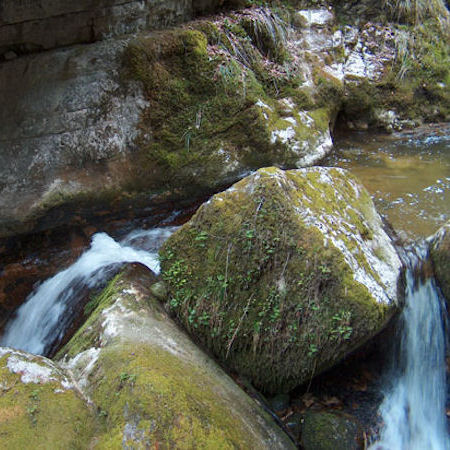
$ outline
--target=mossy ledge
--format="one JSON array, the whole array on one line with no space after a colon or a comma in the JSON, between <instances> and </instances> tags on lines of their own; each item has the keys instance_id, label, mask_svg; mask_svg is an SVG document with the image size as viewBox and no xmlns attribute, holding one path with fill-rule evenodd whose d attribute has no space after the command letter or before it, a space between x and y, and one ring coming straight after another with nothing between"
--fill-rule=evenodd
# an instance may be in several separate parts
<instances>
[{"instance_id":1,"label":"mossy ledge","mask_svg":"<svg viewBox=\"0 0 450 450\"><path fill-rule=\"evenodd\" d=\"M167 306L193 336L212 351L222 362L250 379L257 388L269 393L288 391L334 364L381 329L396 310L397 286L401 270L401 263L368 194L351 174L339 169L316 168L284 171L273 167L260 170L204 204L189 222L171 236L160 251L162 275L169 288Z\"/></svg>"}]
</instances>

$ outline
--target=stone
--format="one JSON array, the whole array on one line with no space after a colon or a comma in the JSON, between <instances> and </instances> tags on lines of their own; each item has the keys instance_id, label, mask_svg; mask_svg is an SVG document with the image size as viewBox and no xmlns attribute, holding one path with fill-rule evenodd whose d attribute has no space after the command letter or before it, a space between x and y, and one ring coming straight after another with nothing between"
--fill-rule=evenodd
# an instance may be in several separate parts
<instances>
[{"instance_id":1,"label":"stone","mask_svg":"<svg viewBox=\"0 0 450 450\"><path fill-rule=\"evenodd\" d=\"M447 305L450 305L450 221L449 221L444 225L432 236L428 238L430 249L430 255L436 279L441 289L443 294L447 301Z\"/></svg>"},{"instance_id":2,"label":"stone","mask_svg":"<svg viewBox=\"0 0 450 450\"><path fill-rule=\"evenodd\" d=\"M93 433L96 425L96 419L68 374L47 358L37 356L7 348L0 347L0 422L1 426L0 441L0 448L7 450L27 448L51 448L59 449L76 448L88 448Z\"/></svg>"},{"instance_id":3,"label":"stone","mask_svg":"<svg viewBox=\"0 0 450 450\"><path fill-rule=\"evenodd\" d=\"M402 264L368 193L351 174L341 169L320 167L287 171L272 167L259 170L203 204L191 220L169 238L160 251L162 275L169 289L167 305L189 332L226 365L249 379L256 387L269 394L287 392L336 363L381 330L396 311L399 300L398 287L402 270Z\"/></svg>"},{"instance_id":4,"label":"stone","mask_svg":"<svg viewBox=\"0 0 450 450\"><path fill-rule=\"evenodd\" d=\"M281 413L286 410L289 406L289 404L290 398L288 394L279 394L269 399L269 404L272 410L276 413Z\"/></svg>"},{"instance_id":5,"label":"stone","mask_svg":"<svg viewBox=\"0 0 450 450\"><path fill-rule=\"evenodd\" d=\"M151 286L154 281L152 274L142 265L131 265L110 283L98 299L98 306L85 324L56 357L62 366L71 370L78 386L104 419L104 429L96 435L96 446L108 448L126 447L145 448L152 446L163 448L231 448L294 449L294 445L263 409L242 391L223 371L219 366L190 340L167 315L161 305L151 294Z\"/></svg>"},{"instance_id":6,"label":"stone","mask_svg":"<svg viewBox=\"0 0 450 450\"><path fill-rule=\"evenodd\" d=\"M303 417L301 427L301 440L302 447L306 450L362 450L364 447L364 442L362 430L356 419L344 413L334 412L308 411Z\"/></svg>"},{"instance_id":7,"label":"stone","mask_svg":"<svg viewBox=\"0 0 450 450\"><path fill-rule=\"evenodd\" d=\"M4 57L6 61L12 60L16 58L17 58L17 54L13 51L9 51L4 54Z\"/></svg>"}]
</instances>

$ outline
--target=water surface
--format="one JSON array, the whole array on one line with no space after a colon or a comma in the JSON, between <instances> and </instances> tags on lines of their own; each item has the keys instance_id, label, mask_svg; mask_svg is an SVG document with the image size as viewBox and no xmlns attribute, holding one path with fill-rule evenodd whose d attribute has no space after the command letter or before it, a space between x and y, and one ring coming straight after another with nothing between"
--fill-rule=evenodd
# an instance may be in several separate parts
<instances>
[{"instance_id":1,"label":"water surface","mask_svg":"<svg viewBox=\"0 0 450 450\"><path fill-rule=\"evenodd\" d=\"M366 133L356 133L349 136L338 136L335 140L336 147L334 153L324 161L324 165L338 166L348 169L358 177L371 194L379 212L388 219L395 229L403 237L411 239L430 236L445 222L450 218L450 124L429 127L411 132L388 135L374 135Z\"/></svg>"}]
</instances>

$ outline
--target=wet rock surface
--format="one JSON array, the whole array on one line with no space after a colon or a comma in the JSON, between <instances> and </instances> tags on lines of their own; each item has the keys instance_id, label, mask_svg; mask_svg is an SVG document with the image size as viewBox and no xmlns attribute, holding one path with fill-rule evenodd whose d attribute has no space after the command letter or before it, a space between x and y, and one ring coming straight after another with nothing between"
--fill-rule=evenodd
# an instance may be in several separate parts
<instances>
[{"instance_id":1,"label":"wet rock surface","mask_svg":"<svg viewBox=\"0 0 450 450\"><path fill-rule=\"evenodd\" d=\"M429 238L430 246L430 254L433 265L435 276L440 287L447 301L447 305L449 305L450 299L450 222L448 222L433 235Z\"/></svg>"}]
</instances>

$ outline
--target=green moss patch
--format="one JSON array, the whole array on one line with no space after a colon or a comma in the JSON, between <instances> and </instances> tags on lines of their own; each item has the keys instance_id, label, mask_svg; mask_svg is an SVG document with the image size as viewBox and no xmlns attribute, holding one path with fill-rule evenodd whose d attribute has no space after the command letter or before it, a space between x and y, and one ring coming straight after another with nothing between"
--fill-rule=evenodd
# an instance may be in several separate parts
<instances>
[{"instance_id":1,"label":"green moss patch","mask_svg":"<svg viewBox=\"0 0 450 450\"><path fill-rule=\"evenodd\" d=\"M88 448L96 427L95 418L85 403L74 390L65 388L61 383L61 379L48 363L42 358L29 356L13 356L13 351L0 358L0 448L13 450L26 448L41 449L83 449ZM23 382L23 372L14 373L7 367L8 361L11 357L20 359L24 364L38 365L45 371L53 371L51 380Z\"/></svg>"}]
</instances>

